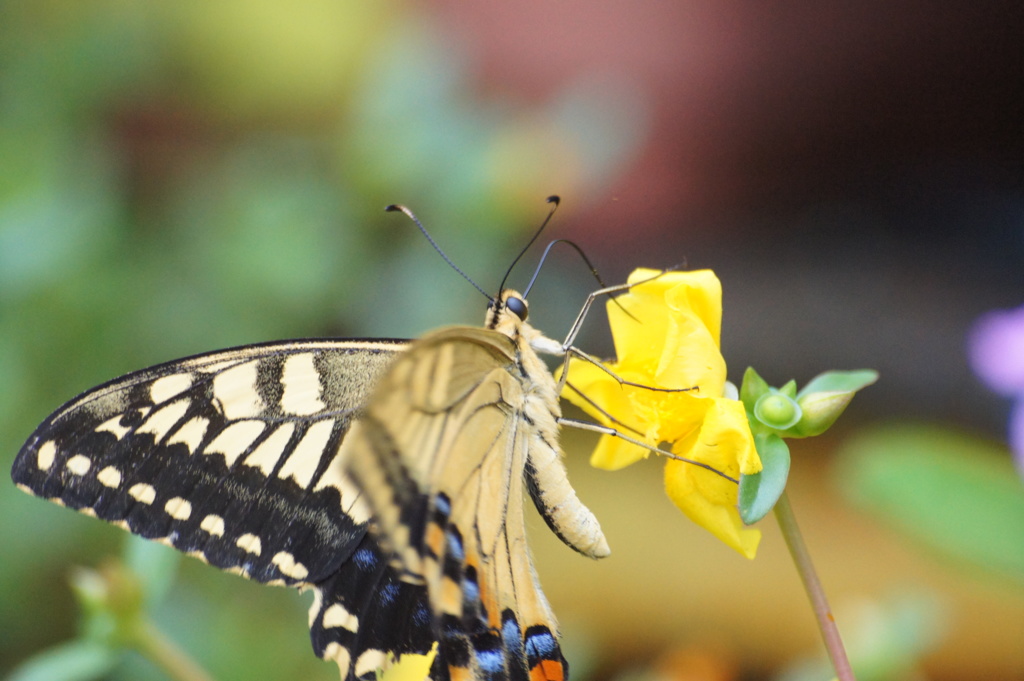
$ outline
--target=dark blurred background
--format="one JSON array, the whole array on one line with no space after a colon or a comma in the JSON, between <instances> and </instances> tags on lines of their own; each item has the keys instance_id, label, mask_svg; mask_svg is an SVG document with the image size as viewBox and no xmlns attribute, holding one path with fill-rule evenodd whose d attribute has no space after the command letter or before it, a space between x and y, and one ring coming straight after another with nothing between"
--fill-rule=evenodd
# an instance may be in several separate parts
<instances>
[{"instance_id":1,"label":"dark blurred background","mask_svg":"<svg viewBox=\"0 0 1024 681\"><path fill-rule=\"evenodd\" d=\"M73 394L126 371L197 352L276 338L315 336L414 336L439 325L482 320L482 298L447 267L408 221L381 208L396 201L412 206L457 264L489 290L545 215L544 196L559 193L564 202L547 236L575 239L611 283L638 266L713 267L725 289L723 348L734 382L750 364L775 385L834 368L877 368L883 379L856 400L835 434L796 446L791 497L856 658L890 660L861 679L1020 679L1024 671L1024 572L993 570L943 554L845 494L836 460L845 438L881 423L943 424L979 441L1003 441L1010 402L991 393L969 372L965 333L979 314L1024 303L1024 26L1017 3L869 2L838 4L539 2L489 3L311 0L293 5L262 0L151 4L126 0L0 1L0 459L8 465L36 423ZM562 622L575 679L826 679L811 662L821 649L805 599L770 518L758 560L749 563L688 524L662 494L657 461L612 475L587 468L588 437L566 436L573 483L604 524L614 556L596 565L573 556L533 523L542 580ZM0 673L75 633L76 615L66 581L69 566L119 554L123 533L21 494L0 484ZM301 599L283 590L261 588L187 560L157 621L219 677L336 679L336 670L311 658ZM573 252L556 250L532 294L532 320L554 338L562 336L594 281ZM148 662L130 657L111 679L162 679ZM578 343L599 355L612 352L597 316ZM520 287L536 262L536 249L512 276ZM997 448L992 464L1012 477L1008 453Z\"/></svg>"}]
</instances>

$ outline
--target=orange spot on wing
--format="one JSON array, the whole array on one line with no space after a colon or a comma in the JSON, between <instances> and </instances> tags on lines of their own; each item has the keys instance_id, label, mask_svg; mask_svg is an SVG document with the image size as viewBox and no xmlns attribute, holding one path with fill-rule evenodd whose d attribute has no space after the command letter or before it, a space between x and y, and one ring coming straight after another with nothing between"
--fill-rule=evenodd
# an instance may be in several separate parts
<instances>
[{"instance_id":1,"label":"orange spot on wing","mask_svg":"<svg viewBox=\"0 0 1024 681\"><path fill-rule=\"evenodd\" d=\"M485 589L485 583L480 583L481 604L485 608L488 624L493 630L500 630L501 623L499 614L500 609L494 593L489 589Z\"/></svg>"},{"instance_id":2,"label":"orange spot on wing","mask_svg":"<svg viewBox=\"0 0 1024 681\"><path fill-rule=\"evenodd\" d=\"M425 543L435 556L441 556L445 540L444 533L440 526L432 522L428 524L426 531Z\"/></svg>"},{"instance_id":3,"label":"orange spot on wing","mask_svg":"<svg viewBox=\"0 0 1024 681\"><path fill-rule=\"evenodd\" d=\"M449 678L453 681L473 681L470 670L464 667L455 667L449 666Z\"/></svg>"},{"instance_id":4,"label":"orange spot on wing","mask_svg":"<svg viewBox=\"0 0 1024 681\"><path fill-rule=\"evenodd\" d=\"M530 681L565 681L565 670L561 663L553 660L540 660L530 671Z\"/></svg>"},{"instance_id":5,"label":"orange spot on wing","mask_svg":"<svg viewBox=\"0 0 1024 681\"><path fill-rule=\"evenodd\" d=\"M456 583L448 577L443 577L441 584L440 604L442 612L458 616L462 614L462 591L460 585Z\"/></svg>"}]
</instances>

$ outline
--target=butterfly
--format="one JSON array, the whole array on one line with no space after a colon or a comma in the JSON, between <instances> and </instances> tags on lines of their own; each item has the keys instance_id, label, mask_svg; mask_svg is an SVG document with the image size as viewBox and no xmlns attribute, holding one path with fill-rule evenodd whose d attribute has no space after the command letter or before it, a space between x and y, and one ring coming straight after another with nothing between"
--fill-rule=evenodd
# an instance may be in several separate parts
<instances>
[{"instance_id":1,"label":"butterfly","mask_svg":"<svg viewBox=\"0 0 1024 681\"><path fill-rule=\"evenodd\" d=\"M415 340L300 340L251 345L186 358L131 373L81 394L48 417L29 438L16 457L11 477L23 490L109 522L256 581L314 591L309 625L315 654L338 663L343 679L370 679L405 654L426 654L437 643L430 679L564 680L569 668L560 648L555 617L543 594L526 543L522 498L528 493L547 525L571 548L595 559L610 553L598 523L568 482L558 442L558 386L537 352L564 355L564 345L547 338L529 324L526 297L507 289L489 303L484 328L448 326Z\"/></svg>"}]
</instances>

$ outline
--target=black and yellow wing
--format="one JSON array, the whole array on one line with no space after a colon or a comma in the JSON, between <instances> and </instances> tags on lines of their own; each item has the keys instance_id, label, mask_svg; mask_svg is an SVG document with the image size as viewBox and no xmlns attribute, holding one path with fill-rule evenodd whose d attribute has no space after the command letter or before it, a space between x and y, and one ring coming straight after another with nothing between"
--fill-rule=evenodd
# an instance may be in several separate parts
<instances>
[{"instance_id":1,"label":"black and yellow wing","mask_svg":"<svg viewBox=\"0 0 1024 681\"><path fill-rule=\"evenodd\" d=\"M404 584L368 528L368 511L357 489L328 466L379 377L409 343L402 341L308 340L248 346L184 359L135 372L84 393L59 409L37 428L18 454L11 473L16 484L28 492L120 526L136 534L162 542L221 568L261 582L316 590L310 621L315 653L328 659L340 645L350 650L353 666L342 670L343 678L355 678L355 662L370 663L365 651L426 652L435 638L423 586ZM362 615L359 631L338 610L342 601L349 612Z\"/></svg>"}]
</instances>

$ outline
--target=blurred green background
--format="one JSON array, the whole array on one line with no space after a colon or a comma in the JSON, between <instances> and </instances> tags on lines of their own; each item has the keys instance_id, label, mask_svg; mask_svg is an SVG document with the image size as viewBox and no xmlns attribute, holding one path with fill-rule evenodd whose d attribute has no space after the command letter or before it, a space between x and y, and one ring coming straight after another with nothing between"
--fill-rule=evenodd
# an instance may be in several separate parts
<instances>
[{"instance_id":1,"label":"blurred green background","mask_svg":"<svg viewBox=\"0 0 1024 681\"><path fill-rule=\"evenodd\" d=\"M713 267L725 284L724 352L734 381L750 363L775 385L832 368L877 368L882 381L856 399L840 433L796 447L791 495L863 679L1018 679L1024 676L1024 539L1020 484L1001 445L1009 404L982 387L966 366L963 335L981 312L1024 303L1024 149L1018 25L1008 3L952 10L907 1L827 8L808 1L764 9L739 3L658 3L642 10L610 2L502 3L223 0L156 4L122 0L0 1L0 459L6 468L35 425L67 398L121 373L189 354L263 340L315 336L413 336L445 323L480 323L483 298L447 267L406 219L381 211L391 201L412 206L457 264L489 291L543 217L547 194L564 197L548 237L576 239L611 283L638 266ZM689 525L661 493L660 466L653 461L613 475L587 468L588 436L566 434L570 473L581 496L602 519L614 556L593 565L565 550L534 517L531 526L542 578L562 624L576 679L825 679L810 611L770 518L759 558L750 564ZM304 599L187 562L154 614L160 626L221 679L333 679L338 672L310 654ZM125 533L22 494L0 484L0 674L75 634L78 616L67 582L70 568L123 553ZM561 337L593 282L579 258L556 250L532 294L531 320L553 337ZM163 679L147 661L128 655L109 679ZM578 344L600 355L612 352L598 314ZM537 252L515 271L512 284L523 286ZM936 423L964 434L936 437ZM910 432L881 425L924 423Z\"/></svg>"}]
</instances>

